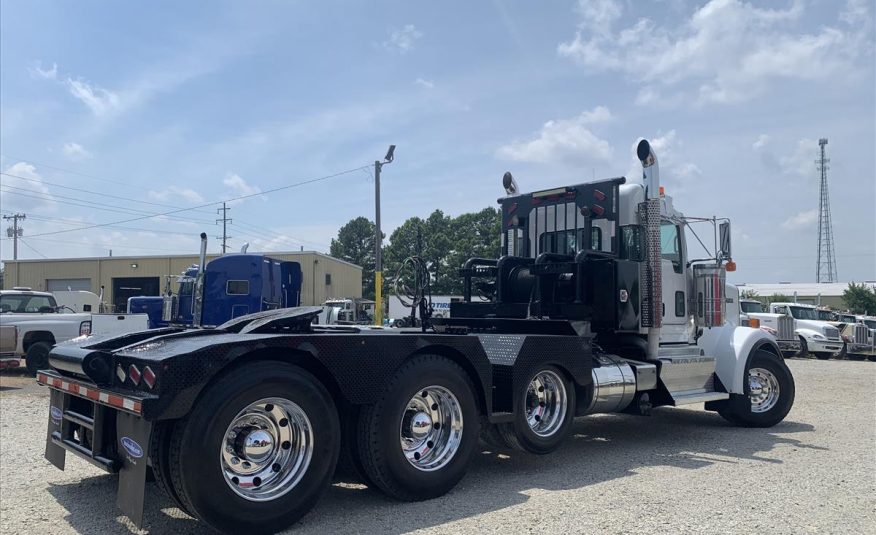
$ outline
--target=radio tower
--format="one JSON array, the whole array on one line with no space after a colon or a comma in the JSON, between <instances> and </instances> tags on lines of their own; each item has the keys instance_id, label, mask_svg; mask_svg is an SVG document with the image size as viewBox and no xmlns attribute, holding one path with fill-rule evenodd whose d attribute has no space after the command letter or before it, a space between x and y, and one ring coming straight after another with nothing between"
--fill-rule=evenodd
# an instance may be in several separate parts
<instances>
[{"instance_id":1,"label":"radio tower","mask_svg":"<svg viewBox=\"0 0 876 535\"><path fill-rule=\"evenodd\" d=\"M820 157L816 162L820 175L820 200L818 226L818 250L816 273L816 282L836 282L837 278L835 254L827 179L828 164L830 160L826 157L825 148L828 142L827 138L819 138Z\"/></svg>"}]
</instances>

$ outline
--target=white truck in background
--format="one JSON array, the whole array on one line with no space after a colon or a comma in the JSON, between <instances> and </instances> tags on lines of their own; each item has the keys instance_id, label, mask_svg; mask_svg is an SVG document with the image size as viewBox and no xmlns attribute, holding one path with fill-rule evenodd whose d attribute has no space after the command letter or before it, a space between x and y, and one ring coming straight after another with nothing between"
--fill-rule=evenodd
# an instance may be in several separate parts
<instances>
[{"instance_id":1,"label":"white truck in background","mask_svg":"<svg viewBox=\"0 0 876 535\"><path fill-rule=\"evenodd\" d=\"M805 356L812 352L818 359L825 360L842 351L844 344L839 327L828 322L819 319L819 309L814 305L789 302L774 302L769 305L769 312L773 314L782 314L791 316L794 320L794 331L802 343L801 354Z\"/></svg>"},{"instance_id":2,"label":"white truck in background","mask_svg":"<svg viewBox=\"0 0 876 535\"><path fill-rule=\"evenodd\" d=\"M390 325L394 327L411 327L419 325L419 312L417 313L416 324L411 324L411 310L396 294L389 297L388 317L391 318ZM452 302L459 302L463 300L462 296L438 295L432 295L431 301L433 312L432 317L437 318L450 317L450 306Z\"/></svg>"},{"instance_id":3,"label":"white truck in background","mask_svg":"<svg viewBox=\"0 0 876 535\"><path fill-rule=\"evenodd\" d=\"M787 358L800 354L803 348L803 341L795 331L795 320L791 316L781 313L770 313L764 312L763 304L759 301L751 299L740 299L740 324L744 326L758 327L775 337L783 356ZM757 320L757 325L753 324L752 320Z\"/></svg>"},{"instance_id":4,"label":"white truck in background","mask_svg":"<svg viewBox=\"0 0 876 535\"><path fill-rule=\"evenodd\" d=\"M27 371L35 374L37 370L48 366L48 353L55 344L92 333L112 335L140 331L148 329L148 316L144 314L100 314L88 312L70 312L72 307L59 305L53 293L34 291L29 288L15 288L17 289L0 291L0 325L8 331L10 326L14 328L14 334L4 333L4 340L14 335L15 347L11 350L5 347L0 348L4 356L4 367L13 368L21 365L20 358L24 358ZM92 307L83 301L82 306Z\"/></svg>"}]
</instances>

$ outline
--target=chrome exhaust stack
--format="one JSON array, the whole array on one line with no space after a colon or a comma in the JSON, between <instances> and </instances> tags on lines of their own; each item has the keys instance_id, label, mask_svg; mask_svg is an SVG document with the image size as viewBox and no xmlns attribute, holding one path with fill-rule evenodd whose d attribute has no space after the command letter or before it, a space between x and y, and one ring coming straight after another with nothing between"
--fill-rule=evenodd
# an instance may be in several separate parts
<instances>
[{"instance_id":1,"label":"chrome exhaust stack","mask_svg":"<svg viewBox=\"0 0 876 535\"><path fill-rule=\"evenodd\" d=\"M201 243L198 268L193 295L193 325L197 327L202 325L202 316L204 289L204 282L207 246L207 234L202 232L200 236Z\"/></svg>"},{"instance_id":2,"label":"chrome exhaust stack","mask_svg":"<svg viewBox=\"0 0 876 535\"><path fill-rule=\"evenodd\" d=\"M662 324L662 276L660 232L661 212L659 169L656 156L649 142L642 138L637 147L637 155L643 167L643 180L646 191L646 201L639 206L639 219L645 231L645 239L646 259L640 271L640 278L644 287L641 310L642 326L648 327L647 342L647 357L656 360L659 349L660 328Z\"/></svg>"}]
</instances>

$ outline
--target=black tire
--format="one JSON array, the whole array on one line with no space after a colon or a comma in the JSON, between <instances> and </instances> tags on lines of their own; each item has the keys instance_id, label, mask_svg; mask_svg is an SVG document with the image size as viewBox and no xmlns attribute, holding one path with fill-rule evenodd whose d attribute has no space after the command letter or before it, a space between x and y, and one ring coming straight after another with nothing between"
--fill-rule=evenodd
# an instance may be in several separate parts
<instances>
[{"instance_id":1,"label":"black tire","mask_svg":"<svg viewBox=\"0 0 876 535\"><path fill-rule=\"evenodd\" d=\"M745 427L771 427L782 421L787 415L793 405L795 397L795 384L792 374L784 362L772 353L759 348L750 358L745 371L744 387L745 395L732 395L726 406L718 411L724 419L735 425ZM768 371L777 381L779 389L779 397L773 406L764 412L752 412L752 406L749 377L749 370L759 368Z\"/></svg>"},{"instance_id":2,"label":"black tire","mask_svg":"<svg viewBox=\"0 0 876 535\"><path fill-rule=\"evenodd\" d=\"M461 367L449 359L435 355L417 355L401 366L389 383L380 400L373 404L362 407L358 428L359 457L367 477L379 489L389 496L402 501L416 501L434 498L447 493L462 479L478 444L480 428L480 418L472 380ZM458 446L443 466L430 471L419 470L406 457L400 443L400 429L409 404L417 394L431 386L438 386L452 393L458 402L463 428Z\"/></svg>"},{"instance_id":3,"label":"black tire","mask_svg":"<svg viewBox=\"0 0 876 535\"><path fill-rule=\"evenodd\" d=\"M832 353L828 352L814 352L816 359L821 360L830 360L832 356Z\"/></svg>"},{"instance_id":4,"label":"black tire","mask_svg":"<svg viewBox=\"0 0 876 535\"><path fill-rule=\"evenodd\" d=\"M36 375L38 370L45 369L49 367L48 357L51 350L52 346L49 342L34 342L28 349L25 358L25 362L27 371L31 376Z\"/></svg>"},{"instance_id":5,"label":"black tire","mask_svg":"<svg viewBox=\"0 0 876 535\"><path fill-rule=\"evenodd\" d=\"M876 359L876 357L867 357L865 355L859 354L847 354L847 359L850 360L859 361L864 360L868 358L872 360Z\"/></svg>"},{"instance_id":6,"label":"black tire","mask_svg":"<svg viewBox=\"0 0 876 535\"><path fill-rule=\"evenodd\" d=\"M869 355L867 358L868 360L872 362L876 362L876 355Z\"/></svg>"},{"instance_id":7,"label":"black tire","mask_svg":"<svg viewBox=\"0 0 876 535\"><path fill-rule=\"evenodd\" d=\"M513 423L504 423L497 426L506 443L519 450L541 455L549 453L557 449L569 434L573 423L575 408L575 389L571 382L562 371L553 366L546 366L534 373L530 381L536 377L544 371L559 379L566 399L561 419L557 423L557 427L549 435L541 436L532 429L528 422L527 411L528 399L531 395L529 388L530 382L525 385L526 391L517 396L515 403L515 418Z\"/></svg>"},{"instance_id":8,"label":"black tire","mask_svg":"<svg viewBox=\"0 0 876 535\"><path fill-rule=\"evenodd\" d=\"M170 439L173 433L173 428L176 423L174 420L164 422L158 422L154 425L150 439L149 454L152 473L157 486L167 495L171 498L178 508L190 516L194 516L187 509L173 486L170 464Z\"/></svg>"},{"instance_id":9,"label":"black tire","mask_svg":"<svg viewBox=\"0 0 876 535\"><path fill-rule=\"evenodd\" d=\"M338 414L330 394L314 376L299 367L271 361L260 361L245 365L220 378L204 391L189 414L174 426L169 445L169 464L173 487L187 511L217 530L230 533L272 533L283 529L299 519L312 509L329 485L337 463L341 434ZM227 428L241 410L257 401L273 397L289 400L301 409L309 421L314 444L309 464L296 485L282 495L266 501L252 501L239 496L225 479L219 459Z\"/></svg>"},{"instance_id":10,"label":"black tire","mask_svg":"<svg viewBox=\"0 0 876 535\"><path fill-rule=\"evenodd\" d=\"M804 337L800 336L799 337L801 345L801 348L797 356L800 358L809 358L809 355L808 346Z\"/></svg>"}]
</instances>

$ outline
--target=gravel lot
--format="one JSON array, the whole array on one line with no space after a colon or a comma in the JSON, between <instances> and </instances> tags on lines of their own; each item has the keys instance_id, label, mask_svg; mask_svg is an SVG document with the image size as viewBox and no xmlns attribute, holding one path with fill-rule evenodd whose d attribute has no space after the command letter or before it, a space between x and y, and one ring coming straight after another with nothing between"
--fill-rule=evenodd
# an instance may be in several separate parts
<instances>
[{"instance_id":1,"label":"gravel lot","mask_svg":"<svg viewBox=\"0 0 876 535\"><path fill-rule=\"evenodd\" d=\"M318 506L290 531L298 533L467 533L576 532L642 533L665 532L876 533L876 420L873 393L876 382L876 364L867 362L794 360L788 361L797 381L797 402L785 422L771 429L736 429L726 424L718 415L700 409L658 409L652 417L598 416L578 420L572 437L558 452L541 458L522 454L498 455L486 452L476 458L463 482L450 495L428 502L409 504L392 502L360 485L334 484ZM114 504L117 479L68 454L67 471L58 471L42 458L48 408L46 391L22 376L0 377L0 533L128 533L137 530L118 515ZM153 533L207 533L207 528L175 509L152 483L147 490L146 529Z\"/></svg>"}]
</instances>

